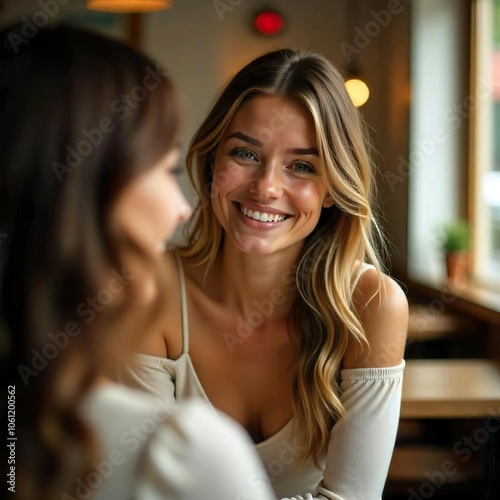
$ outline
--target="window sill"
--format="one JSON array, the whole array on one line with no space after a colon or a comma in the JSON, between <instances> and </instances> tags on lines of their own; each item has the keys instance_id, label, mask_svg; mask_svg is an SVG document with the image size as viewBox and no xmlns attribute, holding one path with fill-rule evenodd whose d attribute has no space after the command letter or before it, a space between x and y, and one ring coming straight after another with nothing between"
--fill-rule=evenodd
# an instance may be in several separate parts
<instances>
[{"instance_id":1,"label":"window sill","mask_svg":"<svg viewBox=\"0 0 500 500\"><path fill-rule=\"evenodd\" d=\"M440 300L446 305L486 323L500 327L500 292L490 290L471 284L459 287L453 286L446 282L431 279L427 277L409 277L406 281L410 294L417 294Z\"/></svg>"}]
</instances>

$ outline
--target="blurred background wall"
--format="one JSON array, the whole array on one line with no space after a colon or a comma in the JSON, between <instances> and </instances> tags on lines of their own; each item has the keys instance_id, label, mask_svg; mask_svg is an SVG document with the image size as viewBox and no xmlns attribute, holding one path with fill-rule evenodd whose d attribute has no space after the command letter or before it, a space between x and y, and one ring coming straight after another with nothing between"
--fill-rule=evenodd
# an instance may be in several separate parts
<instances>
[{"instance_id":1,"label":"blurred background wall","mask_svg":"<svg viewBox=\"0 0 500 500\"><path fill-rule=\"evenodd\" d=\"M408 255L419 260L424 269L430 255L411 243L422 239L421 228L430 222L429 215L433 213L432 203L422 216L419 207L422 193L444 202L445 211L460 212L466 200L459 193L460 181L445 189L436 187L436 181L447 183L443 176L435 178L408 165L412 141L421 140L427 132L423 120L445 96L448 102L462 99L466 85L445 82L462 82L466 76L468 56L456 41L462 37L466 43L468 34L468 0L295 0L269 0L265 2L246 0L173 0L173 6L167 10L141 16L140 47L172 73L172 77L181 89L186 106L186 123L183 140L184 153L192 136L224 82L249 60L267 51L281 47L303 48L321 52L345 71L357 70L370 89L370 98L361 110L368 125L375 150L381 221L389 239L390 267L394 275L404 278L408 270ZM128 37L128 17L124 15L100 14L86 10L84 0L0 0L0 22L3 26L24 16L29 20L48 3L55 4L56 15L50 16L50 22L64 20L89 26L121 38ZM255 14L263 8L271 8L281 13L286 23L282 33L274 37L265 37L256 31L253 24ZM447 152L435 151L426 156L424 163L434 165L447 154L459 159L467 156L467 141L460 141L460 130L448 130ZM410 120L410 108L412 97L419 105L419 114ZM461 163L453 161L447 169L460 178ZM431 20L444 16L448 29L444 32ZM189 198L193 199L185 174L180 181ZM418 92L410 86L411 78L422 81ZM415 220L414 229L409 228L410 216Z\"/></svg>"}]
</instances>

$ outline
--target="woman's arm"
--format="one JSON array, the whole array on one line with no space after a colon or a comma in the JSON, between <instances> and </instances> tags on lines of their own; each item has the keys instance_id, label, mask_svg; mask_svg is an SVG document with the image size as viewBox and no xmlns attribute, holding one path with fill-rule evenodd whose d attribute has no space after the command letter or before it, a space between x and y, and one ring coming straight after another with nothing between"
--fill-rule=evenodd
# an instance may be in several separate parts
<instances>
[{"instance_id":1,"label":"woman's arm","mask_svg":"<svg viewBox=\"0 0 500 500\"><path fill-rule=\"evenodd\" d=\"M355 341L351 342L345 355L341 377L341 400L346 412L345 416L335 424L331 432L323 480L317 488L316 496L294 497L298 500L310 500L314 499L329 500L380 500L391 459L399 420L403 369L404 365L403 357L408 319L408 307L406 297L397 283L387 276L383 277L385 291L377 292L377 274L373 269L362 274L354 295L355 308L361 320L370 348L362 350Z\"/></svg>"}]
</instances>

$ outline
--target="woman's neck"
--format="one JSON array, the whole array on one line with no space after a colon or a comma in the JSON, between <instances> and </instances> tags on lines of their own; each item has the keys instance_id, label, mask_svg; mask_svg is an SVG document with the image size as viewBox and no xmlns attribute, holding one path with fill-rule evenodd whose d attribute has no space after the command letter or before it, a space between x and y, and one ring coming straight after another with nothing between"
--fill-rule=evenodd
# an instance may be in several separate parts
<instances>
[{"instance_id":1,"label":"woman's neck","mask_svg":"<svg viewBox=\"0 0 500 500\"><path fill-rule=\"evenodd\" d=\"M269 318L287 318L297 295L295 280L295 267L298 261L301 248L294 247L268 255L252 255L244 253L235 248L231 243L226 241L213 269L209 273L210 286L217 300L235 309L244 317L257 310Z\"/></svg>"}]
</instances>

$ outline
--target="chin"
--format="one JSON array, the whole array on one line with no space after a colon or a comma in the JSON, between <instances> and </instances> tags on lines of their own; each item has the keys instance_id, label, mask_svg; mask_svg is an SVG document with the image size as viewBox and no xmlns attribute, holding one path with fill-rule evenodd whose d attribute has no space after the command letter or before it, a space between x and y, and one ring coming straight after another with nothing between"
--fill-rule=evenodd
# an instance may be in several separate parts
<instances>
[{"instance_id":1,"label":"chin","mask_svg":"<svg viewBox=\"0 0 500 500\"><path fill-rule=\"evenodd\" d=\"M166 252L168 244L168 240L166 239L158 243L155 249L155 253L156 255L160 255Z\"/></svg>"},{"instance_id":2,"label":"chin","mask_svg":"<svg viewBox=\"0 0 500 500\"><path fill-rule=\"evenodd\" d=\"M235 247L243 253L251 255L267 255L272 254L276 250L274 246L269 242L265 242L253 239L253 241L233 241Z\"/></svg>"}]
</instances>

